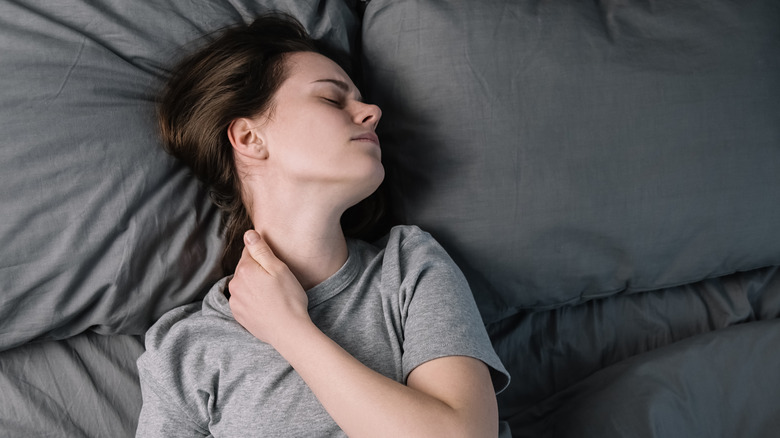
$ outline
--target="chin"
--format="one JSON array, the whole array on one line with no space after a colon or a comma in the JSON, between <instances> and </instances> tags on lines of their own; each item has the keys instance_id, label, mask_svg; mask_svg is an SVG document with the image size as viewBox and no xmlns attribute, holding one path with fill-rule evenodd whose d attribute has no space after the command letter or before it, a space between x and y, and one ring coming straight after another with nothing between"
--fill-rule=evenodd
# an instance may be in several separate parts
<instances>
[{"instance_id":1,"label":"chin","mask_svg":"<svg viewBox=\"0 0 780 438\"><path fill-rule=\"evenodd\" d=\"M377 190L380 185L383 181L385 177L385 171L384 167L380 163L374 174L373 188L371 192L372 193Z\"/></svg>"},{"instance_id":2,"label":"chin","mask_svg":"<svg viewBox=\"0 0 780 438\"><path fill-rule=\"evenodd\" d=\"M385 177L385 171L381 164L371 172L367 173L365 177L360 182L356 182L354 186L360 188L353 199L354 205L368 197L378 189Z\"/></svg>"}]
</instances>

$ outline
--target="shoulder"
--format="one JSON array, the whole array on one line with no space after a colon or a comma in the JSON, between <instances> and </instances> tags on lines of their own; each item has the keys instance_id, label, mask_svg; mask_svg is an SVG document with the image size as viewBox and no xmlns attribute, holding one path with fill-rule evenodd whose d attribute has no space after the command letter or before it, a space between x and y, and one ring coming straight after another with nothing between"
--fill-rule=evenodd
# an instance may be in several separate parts
<instances>
[{"instance_id":1,"label":"shoulder","mask_svg":"<svg viewBox=\"0 0 780 438\"><path fill-rule=\"evenodd\" d=\"M191 362L203 360L207 356L219 353L226 337L236 338L242 332L239 325L232 317L223 291L228 279L224 278L212 287L202 302L191 303L171 310L162 316L147 332L145 338L145 352L138 360L139 373L143 376L164 376L174 374Z\"/></svg>"},{"instance_id":2,"label":"shoulder","mask_svg":"<svg viewBox=\"0 0 780 438\"><path fill-rule=\"evenodd\" d=\"M212 295L222 290L226 279L222 279L212 286L204 300L183 305L169 311L154 323L146 333L145 342L147 351L157 351L164 348L167 340L172 337L181 338L204 318L204 308L208 300L213 299Z\"/></svg>"},{"instance_id":3,"label":"shoulder","mask_svg":"<svg viewBox=\"0 0 780 438\"><path fill-rule=\"evenodd\" d=\"M460 269L442 246L428 233L415 226L396 226L382 239L374 244L381 248L382 261L381 276L383 285L389 290L395 291L401 294L400 298L402 303L408 303L413 297L422 293L437 293L442 289L446 291L446 295L455 294L470 298L471 294L467 282Z\"/></svg>"},{"instance_id":4,"label":"shoulder","mask_svg":"<svg viewBox=\"0 0 780 438\"><path fill-rule=\"evenodd\" d=\"M399 243L404 244L417 241L425 241L430 240L435 242L432 236L427 232L414 225L397 225L392 227L388 234L378 241L383 242L385 245L390 244L395 244Z\"/></svg>"},{"instance_id":5,"label":"shoulder","mask_svg":"<svg viewBox=\"0 0 780 438\"><path fill-rule=\"evenodd\" d=\"M148 361L151 356L155 356L166 353L167 350L172 350L182 345L178 342L181 338L187 338L186 334L193 325L192 322L200 318L202 305L199 301L198 303L184 305L169 311L165 314L146 332L145 339L145 345L146 351L141 358L142 361ZM171 355L176 352L170 351Z\"/></svg>"},{"instance_id":6,"label":"shoulder","mask_svg":"<svg viewBox=\"0 0 780 438\"><path fill-rule=\"evenodd\" d=\"M444 248L427 232L414 225L396 225L388 233L379 239L371 242L356 240L351 240L355 252L365 268L378 264L383 265L383 270L391 269L397 267L402 268L407 265L418 266L422 263L441 262L450 265L454 264Z\"/></svg>"},{"instance_id":7,"label":"shoulder","mask_svg":"<svg viewBox=\"0 0 780 438\"><path fill-rule=\"evenodd\" d=\"M443 262L447 264L451 264L452 260L444 248L436 241L432 235L416 226L412 225L401 225L393 227L389 233L378 244L383 247L387 257L396 257L405 262L420 262L424 261L433 262Z\"/></svg>"}]
</instances>

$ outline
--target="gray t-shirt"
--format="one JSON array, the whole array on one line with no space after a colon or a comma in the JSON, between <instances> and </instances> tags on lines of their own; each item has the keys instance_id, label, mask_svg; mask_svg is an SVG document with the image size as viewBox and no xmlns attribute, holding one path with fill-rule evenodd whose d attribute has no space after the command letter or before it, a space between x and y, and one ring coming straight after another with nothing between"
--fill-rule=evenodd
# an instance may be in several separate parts
<instances>
[{"instance_id":1,"label":"gray t-shirt","mask_svg":"<svg viewBox=\"0 0 780 438\"><path fill-rule=\"evenodd\" d=\"M169 311L146 333L146 351L138 360L143 402L137 437L216 436L269 436L303 437L344 435L297 373L273 347L258 340L234 320L224 293L228 278L216 284L202 301ZM459 355L477 358L489 366L495 390L499 392L508 384L509 376L493 349L465 279L443 248L428 234L413 226L398 226L376 246L357 240L348 240L349 258L341 269L322 283L307 291L311 320L327 335L365 365L394 380L405 383L410 372L422 363L439 357Z\"/></svg>"}]
</instances>

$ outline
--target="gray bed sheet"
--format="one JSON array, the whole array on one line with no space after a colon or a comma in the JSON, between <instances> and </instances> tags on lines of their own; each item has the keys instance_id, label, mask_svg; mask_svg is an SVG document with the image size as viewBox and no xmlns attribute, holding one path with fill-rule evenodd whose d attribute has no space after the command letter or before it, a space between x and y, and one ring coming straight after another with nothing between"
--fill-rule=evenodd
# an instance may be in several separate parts
<instances>
[{"instance_id":1,"label":"gray bed sheet","mask_svg":"<svg viewBox=\"0 0 780 438\"><path fill-rule=\"evenodd\" d=\"M513 378L508 388L499 397L500 416L510 422L514 436L621 436L652 437L661 436L754 437L775 436L763 424L775 424L780 415L780 385L777 381L780 357L776 320L780 315L780 266L733 274L684 286L637 294L623 295L550 311L524 314L488 326L495 348ZM597 432L579 435L573 425L571 430L556 424L566 421L585 421L587 412L593 415L588 426ZM723 433L709 434L700 422L721 411L717 418L723 422ZM662 415L667 402L688 408L688 417ZM721 367L698 375L691 370L711 364ZM673 424L680 432L654 428L656 423ZM720 397L705 392L711 384L720 385ZM691 398L682 401L682 395L668 391L690 392ZM745 423L744 433L728 434L728 430L736 430ZM619 431L628 424L636 426L631 433ZM746 398L755 388L763 390L752 398ZM742 326L755 327L747 331L731 331ZM600 405L579 414L578 408ZM640 396L642 392L654 391L648 397ZM676 356L666 358L665 350ZM608 429L615 421L617 430ZM753 324L768 320L770 324Z\"/></svg>"},{"instance_id":2,"label":"gray bed sheet","mask_svg":"<svg viewBox=\"0 0 780 438\"><path fill-rule=\"evenodd\" d=\"M777 347L780 343L780 319L747 323L702 335L640 355L602 370L548 399L513 419L515 437L644 437L649 438L776 437L780 428L780 354Z\"/></svg>"},{"instance_id":3,"label":"gray bed sheet","mask_svg":"<svg viewBox=\"0 0 780 438\"><path fill-rule=\"evenodd\" d=\"M0 437L134 437L142 400L135 361L143 351L143 342L140 336L120 335L105 336L93 333L86 333L65 340L31 343L0 353Z\"/></svg>"}]
</instances>

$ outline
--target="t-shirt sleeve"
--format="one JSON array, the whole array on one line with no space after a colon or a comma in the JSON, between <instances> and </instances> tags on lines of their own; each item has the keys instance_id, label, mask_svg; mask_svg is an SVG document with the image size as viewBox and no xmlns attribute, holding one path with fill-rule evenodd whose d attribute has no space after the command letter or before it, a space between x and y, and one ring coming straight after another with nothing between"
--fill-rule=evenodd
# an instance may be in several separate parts
<instances>
[{"instance_id":1,"label":"t-shirt sleeve","mask_svg":"<svg viewBox=\"0 0 780 438\"><path fill-rule=\"evenodd\" d=\"M428 361L445 356L467 356L483 361L489 368L496 393L501 392L509 384L509 375L493 348L465 277L446 252L431 236L412 226L407 235L399 243L398 260L400 276L400 288L403 323L403 370L405 380L413 369Z\"/></svg>"},{"instance_id":2,"label":"t-shirt sleeve","mask_svg":"<svg viewBox=\"0 0 780 438\"><path fill-rule=\"evenodd\" d=\"M164 315L146 334L146 351L139 358L137 362L143 402L136 433L136 437L188 437L211 436L208 430L205 408L198 409L197 407L206 404L198 398L200 391L196 391L193 373L188 372L186 347L189 340L197 338L191 332L196 329L195 325L180 322L199 310L200 304L192 304L175 309Z\"/></svg>"}]
</instances>

